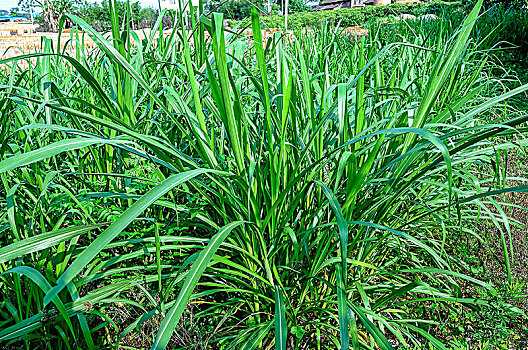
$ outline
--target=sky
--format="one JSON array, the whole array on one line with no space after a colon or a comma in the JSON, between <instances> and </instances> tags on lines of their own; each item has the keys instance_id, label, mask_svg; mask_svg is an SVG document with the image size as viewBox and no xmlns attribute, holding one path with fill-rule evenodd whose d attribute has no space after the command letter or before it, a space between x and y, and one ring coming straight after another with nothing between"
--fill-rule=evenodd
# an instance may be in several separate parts
<instances>
[{"instance_id":1,"label":"sky","mask_svg":"<svg viewBox=\"0 0 528 350\"><path fill-rule=\"evenodd\" d=\"M0 10L8 10L15 7L18 7L18 1L20 0L0 0ZM139 0L141 7L145 8L146 7L157 7L158 2L156 1L158 0Z\"/></svg>"}]
</instances>

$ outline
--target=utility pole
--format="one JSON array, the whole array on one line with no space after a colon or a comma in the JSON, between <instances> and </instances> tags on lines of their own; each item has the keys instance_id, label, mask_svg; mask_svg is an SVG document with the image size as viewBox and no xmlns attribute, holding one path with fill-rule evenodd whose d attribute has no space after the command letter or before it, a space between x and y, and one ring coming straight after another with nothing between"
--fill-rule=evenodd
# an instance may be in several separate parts
<instances>
[{"instance_id":1,"label":"utility pole","mask_svg":"<svg viewBox=\"0 0 528 350\"><path fill-rule=\"evenodd\" d=\"M31 20L32 25L34 25L33 7L33 1L31 1L29 5L30 14Z\"/></svg>"},{"instance_id":2,"label":"utility pole","mask_svg":"<svg viewBox=\"0 0 528 350\"><path fill-rule=\"evenodd\" d=\"M284 16L285 30L288 30L288 8L289 0L285 0L284 12L283 14Z\"/></svg>"}]
</instances>

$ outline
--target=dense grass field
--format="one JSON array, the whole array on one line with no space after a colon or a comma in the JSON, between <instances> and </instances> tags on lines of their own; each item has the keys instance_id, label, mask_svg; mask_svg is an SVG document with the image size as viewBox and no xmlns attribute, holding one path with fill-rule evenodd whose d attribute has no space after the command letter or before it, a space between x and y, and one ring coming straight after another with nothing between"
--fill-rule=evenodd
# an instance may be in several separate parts
<instances>
[{"instance_id":1,"label":"dense grass field","mask_svg":"<svg viewBox=\"0 0 528 350\"><path fill-rule=\"evenodd\" d=\"M0 346L9 349L481 349L518 344L523 330L508 325L525 317L523 309L510 302L523 292L515 273L513 230L526 227L509 209L525 210L510 200L528 190L522 171L510 177L506 163L510 154L525 156L528 115L521 102L527 90L497 58L498 46L482 16L482 0L466 13L430 21L402 21L389 25L372 22L368 36L350 36L334 23L325 22L303 31L278 33L264 42L258 12L252 12L250 37L245 28L225 29L222 14L195 9L187 27L182 14L172 35L156 35L162 16L150 35L141 40L122 21L112 0L112 33L103 37L77 16L68 16L84 34L72 31L70 41L80 43L87 34L98 48L55 51L47 40L39 52L0 60L1 215L0 220ZM461 236L485 243L491 234L498 244L495 254L504 283L487 280L463 254ZM499 340L493 330L500 326L507 331ZM464 329L481 337L465 340ZM470 322L459 320L461 309Z\"/></svg>"}]
</instances>

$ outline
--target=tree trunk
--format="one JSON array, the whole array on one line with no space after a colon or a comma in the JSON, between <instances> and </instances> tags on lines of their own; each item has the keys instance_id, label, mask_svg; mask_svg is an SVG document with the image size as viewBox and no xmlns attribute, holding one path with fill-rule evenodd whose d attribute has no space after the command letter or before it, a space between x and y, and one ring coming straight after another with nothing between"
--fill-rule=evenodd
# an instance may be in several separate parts
<instances>
[{"instance_id":1,"label":"tree trunk","mask_svg":"<svg viewBox=\"0 0 528 350\"><path fill-rule=\"evenodd\" d=\"M45 30L48 30L52 32L57 32L58 30L59 20L60 14L57 13L56 10L50 0L45 0L44 5L42 8L43 12L44 24L47 29Z\"/></svg>"}]
</instances>

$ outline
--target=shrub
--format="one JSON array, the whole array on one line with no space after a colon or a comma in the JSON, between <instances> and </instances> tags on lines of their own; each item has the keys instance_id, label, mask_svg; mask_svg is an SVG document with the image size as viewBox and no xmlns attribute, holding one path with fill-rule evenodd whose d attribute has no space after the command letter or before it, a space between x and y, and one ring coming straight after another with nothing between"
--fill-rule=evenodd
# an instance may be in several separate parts
<instances>
[{"instance_id":1,"label":"shrub","mask_svg":"<svg viewBox=\"0 0 528 350\"><path fill-rule=\"evenodd\" d=\"M87 3L76 12L81 17L89 24L99 31L109 31L111 27L109 2L105 0L100 5L96 3ZM139 4L139 2L131 2L130 5L131 21L130 25L132 29L151 27L157 18L157 12L151 8L142 9ZM126 13L127 3L124 1L118 1L117 5L119 13L124 14Z\"/></svg>"},{"instance_id":2,"label":"shrub","mask_svg":"<svg viewBox=\"0 0 528 350\"><path fill-rule=\"evenodd\" d=\"M229 0L216 9L215 12L223 13L225 18L239 20L250 16L253 1L251 3L246 0ZM257 1L256 4L262 5L262 1Z\"/></svg>"},{"instance_id":3,"label":"shrub","mask_svg":"<svg viewBox=\"0 0 528 350\"><path fill-rule=\"evenodd\" d=\"M392 4L388 6L367 6L359 8L349 8L326 11L316 11L295 13L288 17L288 26L292 29L301 29L307 26L313 27L317 26L325 20L338 24L342 27L346 27L362 25L370 20L384 17L397 16L406 13L418 16L426 14L438 14L448 9L451 11L456 10L464 10L460 1L447 3L443 2L419 3L409 4ZM272 16L262 16L261 21L264 26L275 27L283 25L283 18L276 15ZM250 22L246 17L241 25L245 26Z\"/></svg>"},{"instance_id":4,"label":"shrub","mask_svg":"<svg viewBox=\"0 0 528 350\"><path fill-rule=\"evenodd\" d=\"M306 5L304 1L302 0L290 0L288 4L288 12L290 13L294 13L305 12L310 10L310 7Z\"/></svg>"}]
</instances>

